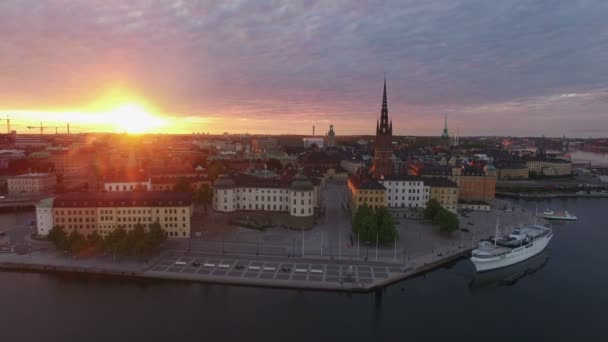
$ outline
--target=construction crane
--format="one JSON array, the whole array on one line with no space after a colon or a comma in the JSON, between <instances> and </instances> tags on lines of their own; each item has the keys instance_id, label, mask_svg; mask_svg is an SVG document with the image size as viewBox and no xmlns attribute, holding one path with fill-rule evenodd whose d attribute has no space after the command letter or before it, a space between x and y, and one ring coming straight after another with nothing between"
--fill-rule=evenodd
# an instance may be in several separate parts
<instances>
[{"instance_id":1,"label":"construction crane","mask_svg":"<svg viewBox=\"0 0 608 342\"><path fill-rule=\"evenodd\" d=\"M7 114L6 118L0 118L0 121L6 121L7 127L7 133L9 134L11 133L10 128L10 119L8 115Z\"/></svg>"},{"instance_id":2,"label":"construction crane","mask_svg":"<svg viewBox=\"0 0 608 342\"><path fill-rule=\"evenodd\" d=\"M44 129L55 129L55 134L58 134L58 130L63 127L57 126L43 126L41 121L40 126L27 126L28 129L40 129L40 134L42 135L44 131ZM67 134L70 134L70 125L68 122L66 126ZM4 120L5 119L0 119L0 120Z\"/></svg>"},{"instance_id":3,"label":"construction crane","mask_svg":"<svg viewBox=\"0 0 608 342\"><path fill-rule=\"evenodd\" d=\"M28 129L40 129L40 134L43 135L44 131L44 129L49 128L55 128L57 134L57 127L45 126L42 125L42 123L41 121L39 126L27 126Z\"/></svg>"},{"instance_id":4,"label":"construction crane","mask_svg":"<svg viewBox=\"0 0 608 342\"><path fill-rule=\"evenodd\" d=\"M66 123L66 132L69 136L70 132L70 123ZM55 127L56 131L57 134L57 128L62 128L60 127ZM77 126L76 128L78 128Z\"/></svg>"}]
</instances>

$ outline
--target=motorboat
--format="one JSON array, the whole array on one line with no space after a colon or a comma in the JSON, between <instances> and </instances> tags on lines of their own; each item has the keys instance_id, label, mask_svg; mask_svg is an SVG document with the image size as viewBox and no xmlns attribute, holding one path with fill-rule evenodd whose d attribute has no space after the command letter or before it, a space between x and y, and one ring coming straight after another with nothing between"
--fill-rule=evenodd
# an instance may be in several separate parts
<instances>
[{"instance_id":1,"label":"motorboat","mask_svg":"<svg viewBox=\"0 0 608 342\"><path fill-rule=\"evenodd\" d=\"M577 216L571 214L567 211L554 211L547 209L538 216L548 220L574 221L578 220L577 219Z\"/></svg>"}]
</instances>

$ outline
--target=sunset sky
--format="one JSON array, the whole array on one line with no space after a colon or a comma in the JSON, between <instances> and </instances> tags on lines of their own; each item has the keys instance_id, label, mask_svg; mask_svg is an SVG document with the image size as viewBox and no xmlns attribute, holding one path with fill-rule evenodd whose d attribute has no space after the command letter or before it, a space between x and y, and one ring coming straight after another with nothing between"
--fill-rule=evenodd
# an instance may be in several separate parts
<instances>
[{"instance_id":1,"label":"sunset sky","mask_svg":"<svg viewBox=\"0 0 608 342\"><path fill-rule=\"evenodd\" d=\"M608 135L608 1L489 1L485 0L381 1L293 1L53 0L39 1L5 0L0 2L0 118L9 113L13 129L26 134L26 125L64 126L69 120L74 131L111 131L187 133L310 133L313 123L322 134L332 121L337 134L373 134L380 109L383 76L387 74L389 111L396 134L439 135L443 127L443 114L448 113L452 134L458 127L462 135L538 135L582 137Z\"/></svg>"}]
</instances>

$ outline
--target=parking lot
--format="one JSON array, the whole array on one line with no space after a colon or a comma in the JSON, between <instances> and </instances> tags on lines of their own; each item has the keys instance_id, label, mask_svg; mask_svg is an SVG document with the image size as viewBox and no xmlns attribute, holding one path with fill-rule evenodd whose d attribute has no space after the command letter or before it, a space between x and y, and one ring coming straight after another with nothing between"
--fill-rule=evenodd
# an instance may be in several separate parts
<instances>
[{"instance_id":1,"label":"parking lot","mask_svg":"<svg viewBox=\"0 0 608 342\"><path fill-rule=\"evenodd\" d=\"M270 281L275 280L305 282L330 283L342 284L347 283L357 284L363 286L369 286L375 283L388 279L392 273L401 273L401 268L394 266L345 265L321 263L310 263L268 260L255 260L236 258L180 256L167 256L158 261L149 271L187 274L193 276L199 275L201 280L216 278L226 280L226 276L234 281L245 283L249 280L259 279Z\"/></svg>"}]
</instances>

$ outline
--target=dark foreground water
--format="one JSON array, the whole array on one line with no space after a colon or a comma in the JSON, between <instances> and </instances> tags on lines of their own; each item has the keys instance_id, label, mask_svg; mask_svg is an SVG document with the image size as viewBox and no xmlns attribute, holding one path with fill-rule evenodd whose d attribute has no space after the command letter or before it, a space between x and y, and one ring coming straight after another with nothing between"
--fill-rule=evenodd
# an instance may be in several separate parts
<instances>
[{"instance_id":1,"label":"dark foreground water","mask_svg":"<svg viewBox=\"0 0 608 342\"><path fill-rule=\"evenodd\" d=\"M140 282L24 273L0 273L0 341L169 341L173 340L222 341L445 341L539 341L608 340L608 277L606 244L608 240L608 199L570 199L540 202L540 208L566 208L579 216L579 222L554 225L555 236L546 253L526 264L475 278L472 266L467 260L457 262L448 269L440 269L420 277L396 284L376 293L351 295L338 293L286 290L165 282ZM522 202L524 206L535 208L535 202Z\"/></svg>"}]
</instances>

